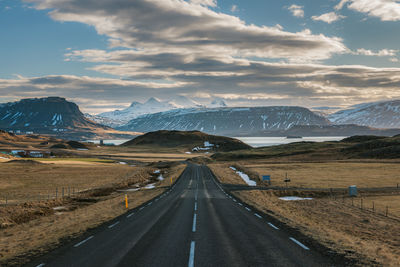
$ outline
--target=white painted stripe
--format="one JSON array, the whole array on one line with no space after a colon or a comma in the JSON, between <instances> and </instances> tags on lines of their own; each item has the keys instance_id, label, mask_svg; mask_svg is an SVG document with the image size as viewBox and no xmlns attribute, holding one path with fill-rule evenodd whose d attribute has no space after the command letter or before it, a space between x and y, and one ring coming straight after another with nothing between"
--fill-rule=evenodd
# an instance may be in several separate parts
<instances>
[{"instance_id":1,"label":"white painted stripe","mask_svg":"<svg viewBox=\"0 0 400 267\"><path fill-rule=\"evenodd\" d=\"M194 210L197 211L197 202L195 202Z\"/></svg>"},{"instance_id":2,"label":"white painted stripe","mask_svg":"<svg viewBox=\"0 0 400 267\"><path fill-rule=\"evenodd\" d=\"M243 204L241 203L237 203L241 206L243 206Z\"/></svg>"},{"instance_id":3,"label":"white painted stripe","mask_svg":"<svg viewBox=\"0 0 400 267\"><path fill-rule=\"evenodd\" d=\"M232 200L235 202L237 202L237 200L235 199Z\"/></svg>"},{"instance_id":4,"label":"white painted stripe","mask_svg":"<svg viewBox=\"0 0 400 267\"><path fill-rule=\"evenodd\" d=\"M276 230L279 230L279 228L274 225L275 224L269 223L267 224Z\"/></svg>"},{"instance_id":5,"label":"white painted stripe","mask_svg":"<svg viewBox=\"0 0 400 267\"><path fill-rule=\"evenodd\" d=\"M188 267L194 267L194 263L195 247L195 241L193 241L191 242L190 253Z\"/></svg>"},{"instance_id":6,"label":"white painted stripe","mask_svg":"<svg viewBox=\"0 0 400 267\"><path fill-rule=\"evenodd\" d=\"M254 213L255 216L262 219L262 216L258 215L260 214Z\"/></svg>"},{"instance_id":7,"label":"white painted stripe","mask_svg":"<svg viewBox=\"0 0 400 267\"><path fill-rule=\"evenodd\" d=\"M153 203L151 202L146 205L148 206L152 204Z\"/></svg>"},{"instance_id":8,"label":"white painted stripe","mask_svg":"<svg viewBox=\"0 0 400 267\"><path fill-rule=\"evenodd\" d=\"M129 218L134 215L134 212L131 213L125 217Z\"/></svg>"},{"instance_id":9,"label":"white painted stripe","mask_svg":"<svg viewBox=\"0 0 400 267\"><path fill-rule=\"evenodd\" d=\"M139 211L144 209L144 207L141 207L139 210Z\"/></svg>"},{"instance_id":10,"label":"white painted stripe","mask_svg":"<svg viewBox=\"0 0 400 267\"><path fill-rule=\"evenodd\" d=\"M118 224L119 224L119 221L118 221L113 224L109 226L108 227L108 228L112 228Z\"/></svg>"},{"instance_id":11,"label":"white painted stripe","mask_svg":"<svg viewBox=\"0 0 400 267\"><path fill-rule=\"evenodd\" d=\"M91 236L82 241L74 245L74 247L78 247L88 241L94 237L95 236Z\"/></svg>"},{"instance_id":12,"label":"white painted stripe","mask_svg":"<svg viewBox=\"0 0 400 267\"><path fill-rule=\"evenodd\" d=\"M251 211L251 209L247 207L245 207L246 210Z\"/></svg>"},{"instance_id":13,"label":"white painted stripe","mask_svg":"<svg viewBox=\"0 0 400 267\"><path fill-rule=\"evenodd\" d=\"M291 240L295 243L301 247L306 250L309 250L309 248L294 238L292 237L290 237L290 241Z\"/></svg>"},{"instance_id":14,"label":"white painted stripe","mask_svg":"<svg viewBox=\"0 0 400 267\"><path fill-rule=\"evenodd\" d=\"M197 214L194 214L193 221L192 232L196 232L196 222Z\"/></svg>"},{"instance_id":15,"label":"white painted stripe","mask_svg":"<svg viewBox=\"0 0 400 267\"><path fill-rule=\"evenodd\" d=\"M41 267L45 266L45 263L42 263L36 266L37 267Z\"/></svg>"}]
</instances>

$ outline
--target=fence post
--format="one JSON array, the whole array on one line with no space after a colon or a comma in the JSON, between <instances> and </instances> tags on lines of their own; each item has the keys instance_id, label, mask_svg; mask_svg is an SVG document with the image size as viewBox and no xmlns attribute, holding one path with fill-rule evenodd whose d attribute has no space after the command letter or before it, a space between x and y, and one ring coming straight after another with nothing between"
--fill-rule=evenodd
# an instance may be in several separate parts
<instances>
[{"instance_id":1,"label":"fence post","mask_svg":"<svg viewBox=\"0 0 400 267\"><path fill-rule=\"evenodd\" d=\"M386 211L385 215L387 218L388 214L388 206L386 206Z\"/></svg>"},{"instance_id":2,"label":"fence post","mask_svg":"<svg viewBox=\"0 0 400 267\"><path fill-rule=\"evenodd\" d=\"M7 206L8 203L8 195L5 196L5 202Z\"/></svg>"},{"instance_id":3,"label":"fence post","mask_svg":"<svg viewBox=\"0 0 400 267\"><path fill-rule=\"evenodd\" d=\"M362 210L363 208L363 199L361 197L361 203L360 204Z\"/></svg>"},{"instance_id":4,"label":"fence post","mask_svg":"<svg viewBox=\"0 0 400 267\"><path fill-rule=\"evenodd\" d=\"M55 198L57 201L58 197L58 187L56 187L56 196Z\"/></svg>"},{"instance_id":5,"label":"fence post","mask_svg":"<svg viewBox=\"0 0 400 267\"><path fill-rule=\"evenodd\" d=\"M375 209L374 202L372 202L372 209L374 213L375 211Z\"/></svg>"}]
</instances>

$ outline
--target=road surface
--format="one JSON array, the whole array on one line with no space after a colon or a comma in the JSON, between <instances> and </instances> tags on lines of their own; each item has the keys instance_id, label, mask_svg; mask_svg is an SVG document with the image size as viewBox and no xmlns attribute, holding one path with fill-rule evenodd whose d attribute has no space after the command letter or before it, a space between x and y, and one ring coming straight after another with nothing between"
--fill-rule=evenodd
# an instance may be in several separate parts
<instances>
[{"instance_id":1,"label":"road surface","mask_svg":"<svg viewBox=\"0 0 400 267\"><path fill-rule=\"evenodd\" d=\"M215 180L210 170L205 166L190 164L184 171L181 177L171 189L159 197L138 208L123 215L72 243L64 246L32 262L29 266L91 266L95 267L106 266L197 266L333 266L332 262L304 242L300 242L267 218L224 192L220 186Z\"/></svg>"}]
</instances>

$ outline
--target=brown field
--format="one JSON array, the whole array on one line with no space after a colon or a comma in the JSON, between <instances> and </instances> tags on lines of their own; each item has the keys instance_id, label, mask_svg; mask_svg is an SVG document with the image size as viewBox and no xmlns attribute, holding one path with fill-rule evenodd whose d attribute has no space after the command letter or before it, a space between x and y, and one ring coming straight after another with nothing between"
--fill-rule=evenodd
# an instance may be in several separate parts
<instances>
[{"instance_id":1,"label":"brown field","mask_svg":"<svg viewBox=\"0 0 400 267\"><path fill-rule=\"evenodd\" d=\"M55 197L56 189L60 197L62 193L62 188L64 188L64 194L85 190L92 188L114 183L119 183L127 180L138 173L142 175L141 181L145 181L148 175L145 169L141 167L134 167L113 163L102 163L79 161L73 161L65 162L61 161L56 163L45 163L41 164L23 163L0 163L0 204L4 204L6 196L10 203L18 203L28 201L34 201Z\"/></svg>"},{"instance_id":2,"label":"brown field","mask_svg":"<svg viewBox=\"0 0 400 267\"><path fill-rule=\"evenodd\" d=\"M154 172L159 168L151 167L133 167L117 164L94 163L90 164L64 165L60 163L56 165L33 164L29 169L22 184L17 183L18 179L14 179L10 182L7 190L14 188L23 188L32 194L38 192L30 188L38 182L44 188L47 180L53 185L58 185L67 179L71 179L74 184L87 186L93 189L75 194L70 197L50 201L34 199L30 202L16 205L9 204L0 206L0 261L0 265L20 265L34 255L42 253L60 244L61 240L79 236L89 228L93 228L118 216L127 211L124 202L124 195L128 195L129 208L132 209L162 193L171 182L175 182L182 172L186 165L181 164L159 169L165 179L157 182ZM142 189L138 191L125 191L124 189L140 184L150 183L156 183L156 189ZM17 164L9 164L14 171L23 173L23 169ZM51 174L56 175L53 179Z\"/></svg>"},{"instance_id":3,"label":"brown field","mask_svg":"<svg viewBox=\"0 0 400 267\"><path fill-rule=\"evenodd\" d=\"M208 164L207 166L209 167L219 180L221 183L230 184L237 184L246 185L246 184L243 179L240 178L233 170L229 168L233 164Z\"/></svg>"},{"instance_id":4,"label":"brown field","mask_svg":"<svg viewBox=\"0 0 400 267\"><path fill-rule=\"evenodd\" d=\"M83 233L89 228L93 228L118 216L126 212L123 200L125 194L114 194L94 204L77 208L71 211L58 212L48 216L43 216L37 219L5 229L0 231L0 265L20 265L25 262L28 258L40 253L44 252L59 245L63 238L70 238L77 237ZM158 189L130 192L128 193L129 207L134 208L162 193L166 189L158 188Z\"/></svg>"},{"instance_id":5,"label":"brown field","mask_svg":"<svg viewBox=\"0 0 400 267\"><path fill-rule=\"evenodd\" d=\"M399 191L399 195L392 195L374 196L370 196L362 197L363 204L362 202L363 208L364 208L370 211L376 212L380 214L386 215L386 208L388 212L388 216L392 217L396 217L400 219L400 193ZM361 204L361 200L356 198L356 202L353 204L360 206Z\"/></svg>"},{"instance_id":6,"label":"brown field","mask_svg":"<svg viewBox=\"0 0 400 267\"><path fill-rule=\"evenodd\" d=\"M261 175L271 175L271 186L285 186L284 180L286 172L291 180L289 186L295 187L314 188L345 188L351 185L356 185L359 187L396 187L400 182L400 164L396 163L364 162L347 162L308 163L282 163L278 164L264 163L252 163L248 164L241 162L245 167Z\"/></svg>"},{"instance_id":7,"label":"brown field","mask_svg":"<svg viewBox=\"0 0 400 267\"><path fill-rule=\"evenodd\" d=\"M303 201L285 201L281 200L270 191L261 191L254 190L250 191L237 191L234 194L245 202L289 225L300 230L303 233L313 238L328 247L347 256L348 258L361 259L361 265L371 265L376 261L378 265L393 266L399 266L400 260L400 239L399 230L400 220L383 216L366 211L356 207L349 206L348 204L344 205L339 201L334 201L326 198Z\"/></svg>"}]
</instances>

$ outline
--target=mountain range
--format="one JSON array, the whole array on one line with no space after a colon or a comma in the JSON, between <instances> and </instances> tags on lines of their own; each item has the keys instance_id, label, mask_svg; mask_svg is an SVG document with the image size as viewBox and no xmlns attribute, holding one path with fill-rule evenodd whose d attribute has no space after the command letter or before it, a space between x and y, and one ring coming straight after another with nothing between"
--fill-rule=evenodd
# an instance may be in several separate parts
<instances>
[{"instance_id":1,"label":"mountain range","mask_svg":"<svg viewBox=\"0 0 400 267\"><path fill-rule=\"evenodd\" d=\"M52 135L62 137L75 139L90 138L100 136L112 137L123 136L129 136L129 133L121 133L107 126L99 124L90 120L85 117L76 104L68 101L64 98L58 97L41 98L23 99L19 101L6 103L0 105L0 129L17 133L31 133Z\"/></svg>"},{"instance_id":2,"label":"mountain range","mask_svg":"<svg viewBox=\"0 0 400 267\"><path fill-rule=\"evenodd\" d=\"M131 120L143 115L162 112L171 110L191 108L204 108L207 106L200 104L195 101L184 96L180 96L168 101L161 101L157 98L153 97L149 99L144 103L136 102L132 102L130 106L124 109L101 113L96 116L87 115L93 120L100 123L113 127L121 126L127 123ZM214 99L207 107L226 107L226 103L222 100Z\"/></svg>"},{"instance_id":3,"label":"mountain range","mask_svg":"<svg viewBox=\"0 0 400 267\"><path fill-rule=\"evenodd\" d=\"M0 104L0 129L21 133L36 133L76 139L107 138L123 138L138 134L125 131L146 132L161 130L197 130L212 134L218 134L234 136L286 136L290 135L313 136L345 136L359 134L392 135L400 133L400 100L360 104L328 115L302 107L288 106L246 107L227 107L226 103L216 98L207 107L183 96L169 101L161 101L155 98L151 98L144 103L134 102L126 109L103 113L98 115L83 114L77 105L60 97L53 97L25 99L15 102Z\"/></svg>"}]
</instances>

